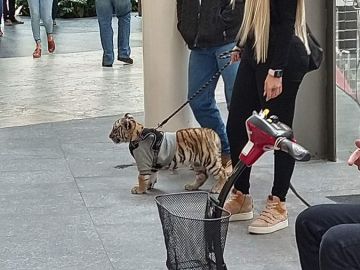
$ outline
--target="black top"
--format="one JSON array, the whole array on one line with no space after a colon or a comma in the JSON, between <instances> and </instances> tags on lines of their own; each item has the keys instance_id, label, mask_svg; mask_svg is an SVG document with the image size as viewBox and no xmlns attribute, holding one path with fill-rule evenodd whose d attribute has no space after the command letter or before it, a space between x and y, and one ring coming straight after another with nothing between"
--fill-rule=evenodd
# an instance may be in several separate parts
<instances>
[{"instance_id":1,"label":"black top","mask_svg":"<svg viewBox=\"0 0 360 270\"><path fill-rule=\"evenodd\" d=\"M271 69L284 69L287 65L290 48L295 35L295 25L297 4L297 0L270 0L270 31L269 40L268 55L266 63ZM244 55L254 58L254 52L253 48L254 44L254 38L250 37L245 44L245 48Z\"/></svg>"},{"instance_id":2,"label":"black top","mask_svg":"<svg viewBox=\"0 0 360 270\"><path fill-rule=\"evenodd\" d=\"M242 21L243 14L244 0L236 0L235 9L232 9L232 5L230 4L230 0L201 0L201 5L199 0L177 0L177 14L178 22L177 26L180 33L190 49L197 48L206 48L218 46L234 42Z\"/></svg>"}]
</instances>

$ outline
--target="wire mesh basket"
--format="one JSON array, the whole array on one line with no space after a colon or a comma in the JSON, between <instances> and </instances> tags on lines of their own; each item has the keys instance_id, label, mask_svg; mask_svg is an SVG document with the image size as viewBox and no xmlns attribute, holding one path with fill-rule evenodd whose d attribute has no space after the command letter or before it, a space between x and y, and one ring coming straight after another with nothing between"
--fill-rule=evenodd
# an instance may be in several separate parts
<instances>
[{"instance_id":1,"label":"wire mesh basket","mask_svg":"<svg viewBox=\"0 0 360 270\"><path fill-rule=\"evenodd\" d=\"M169 270L180 270L184 269L201 270L226 270L226 266L223 260L223 256L229 221L230 213L219 207L212 200L207 192L190 192L186 193L179 193L160 195L155 198L158 208L163 230L167 252L167 258L166 265ZM221 211L221 218L212 218L214 211Z\"/></svg>"}]
</instances>

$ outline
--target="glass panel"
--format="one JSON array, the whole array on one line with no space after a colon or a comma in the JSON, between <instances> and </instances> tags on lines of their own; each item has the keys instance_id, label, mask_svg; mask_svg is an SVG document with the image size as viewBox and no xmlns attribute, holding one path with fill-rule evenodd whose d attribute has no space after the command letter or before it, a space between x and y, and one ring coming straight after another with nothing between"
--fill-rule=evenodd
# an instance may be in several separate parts
<instances>
[{"instance_id":1,"label":"glass panel","mask_svg":"<svg viewBox=\"0 0 360 270\"><path fill-rule=\"evenodd\" d=\"M336 64L337 102L337 154L339 159L347 159L351 150L354 149L354 140L360 136L360 111L359 109L360 101L360 34L359 30L360 24L360 0L336 0L336 28Z\"/></svg>"}]
</instances>

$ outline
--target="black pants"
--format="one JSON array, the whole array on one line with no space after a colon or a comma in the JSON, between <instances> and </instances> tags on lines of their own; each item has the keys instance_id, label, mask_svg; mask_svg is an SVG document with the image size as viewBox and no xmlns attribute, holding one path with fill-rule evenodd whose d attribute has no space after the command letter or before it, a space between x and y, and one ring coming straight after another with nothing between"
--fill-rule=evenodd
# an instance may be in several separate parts
<instances>
[{"instance_id":1,"label":"black pants","mask_svg":"<svg viewBox=\"0 0 360 270\"><path fill-rule=\"evenodd\" d=\"M277 115L280 121L291 127L293 122L296 97L301 82L307 70L309 58L302 42L297 37L293 37L292 44L289 54L288 67L284 69L283 82L283 91L279 96L266 102L263 95L264 91L264 82L268 72L269 66L266 64L256 64L253 56L249 53L244 55L240 64L234 86L229 112L227 127L227 132L229 140L231 153L232 163L235 164L239 161L239 155L242 149L248 141L248 137L245 125L246 119L251 115L253 111L268 108L271 115ZM275 151L274 178L272 191L272 195L279 197L281 201L285 201L286 195L288 191L291 177L294 169L295 161L291 156L280 151ZM245 194L249 194L250 184L249 180L251 168L246 168L236 181L234 187Z\"/></svg>"},{"instance_id":2,"label":"black pants","mask_svg":"<svg viewBox=\"0 0 360 270\"><path fill-rule=\"evenodd\" d=\"M333 204L331 205L321 205L312 207L306 210L299 215L296 221L296 237L302 270L360 270L360 205L346 204Z\"/></svg>"},{"instance_id":3,"label":"black pants","mask_svg":"<svg viewBox=\"0 0 360 270\"><path fill-rule=\"evenodd\" d=\"M14 20L15 18L15 0L3 0L3 8L4 20L11 19L9 20Z\"/></svg>"},{"instance_id":4,"label":"black pants","mask_svg":"<svg viewBox=\"0 0 360 270\"><path fill-rule=\"evenodd\" d=\"M52 19L55 20L57 16L58 8L58 0L53 0L52 11Z\"/></svg>"}]
</instances>

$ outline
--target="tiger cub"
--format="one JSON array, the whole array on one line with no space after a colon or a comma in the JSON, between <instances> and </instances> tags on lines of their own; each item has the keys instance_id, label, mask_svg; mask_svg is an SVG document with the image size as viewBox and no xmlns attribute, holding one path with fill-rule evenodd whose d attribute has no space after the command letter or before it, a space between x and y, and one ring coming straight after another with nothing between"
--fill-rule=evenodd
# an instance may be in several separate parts
<instances>
[{"instance_id":1,"label":"tiger cub","mask_svg":"<svg viewBox=\"0 0 360 270\"><path fill-rule=\"evenodd\" d=\"M213 130L206 128L188 128L179 130L176 132L161 132L154 129L147 129L141 124L137 122L131 114L127 113L124 116L115 122L109 137L115 143L129 143L129 149L135 160L139 172L138 179L138 184L130 190L134 194L141 194L152 188L156 182L158 175L157 171L161 168L170 165L170 168L177 168L178 165L182 165L192 166L196 174L194 182L185 185L186 190L196 190L205 183L208 177L208 173L214 176L216 181L210 192L216 193L220 192L227 179L226 173L221 160L221 145L219 136Z\"/></svg>"}]
</instances>

